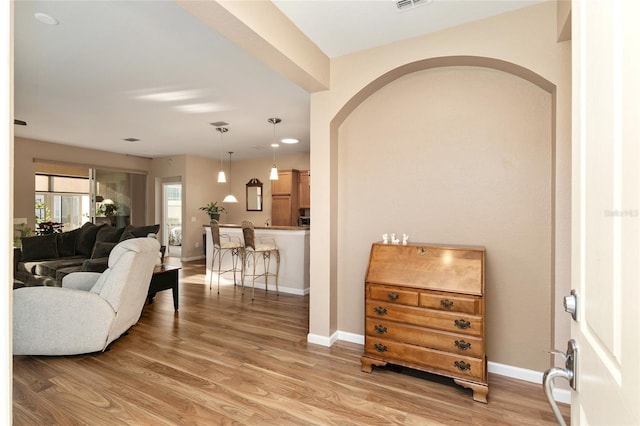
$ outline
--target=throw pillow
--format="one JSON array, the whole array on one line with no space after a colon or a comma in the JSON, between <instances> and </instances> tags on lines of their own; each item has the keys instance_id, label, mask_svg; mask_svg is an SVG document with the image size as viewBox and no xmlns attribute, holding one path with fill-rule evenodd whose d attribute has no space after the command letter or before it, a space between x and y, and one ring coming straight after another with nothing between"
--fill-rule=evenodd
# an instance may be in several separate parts
<instances>
[{"instance_id":1,"label":"throw pillow","mask_svg":"<svg viewBox=\"0 0 640 426\"><path fill-rule=\"evenodd\" d=\"M97 241L94 246L93 253L92 251L91 259L103 258L108 257L110 253L113 248L118 243L112 242L99 242Z\"/></svg>"},{"instance_id":2,"label":"throw pillow","mask_svg":"<svg viewBox=\"0 0 640 426\"><path fill-rule=\"evenodd\" d=\"M149 233L157 234L159 230L160 226L159 224L154 225L135 227L131 230L130 231L134 236L139 237L147 237Z\"/></svg>"},{"instance_id":3,"label":"throw pillow","mask_svg":"<svg viewBox=\"0 0 640 426\"><path fill-rule=\"evenodd\" d=\"M74 230L57 234L57 248L59 257L66 257L75 255L75 250L76 240L78 235L80 231L80 228Z\"/></svg>"},{"instance_id":4,"label":"throw pillow","mask_svg":"<svg viewBox=\"0 0 640 426\"><path fill-rule=\"evenodd\" d=\"M76 240L76 254L81 255L88 257L92 256L93 249L98 231L100 230L103 225L98 226L90 222L86 222L81 228Z\"/></svg>"},{"instance_id":5,"label":"throw pillow","mask_svg":"<svg viewBox=\"0 0 640 426\"><path fill-rule=\"evenodd\" d=\"M96 237L96 242L118 242L121 236L125 229L124 227L120 228L116 228L110 225L105 225L97 232Z\"/></svg>"},{"instance_id":6,"label":"throw pillow","mask_svg":"<svg viewBox=\"0 0 640 426\"><path fill-rule=\"evenodd\" d=\"M49 234L40 236L26 237L21 237L22 247L22 257L21 259L23 262L36 260L54 258L58 257L57 242L58 238L57 234Z\"/></svg>"},{"instance_id":7,"label":"throw pillow","mask_svg":"<svg viewBox=\"0 0 640 426\"><path fill-rule=\"evenodd\" d=\"M135 238L137 237L131 232L127 230L125 230L120 238L119 242L126 241L124 240Z\"/></svg>"}]
</instances>

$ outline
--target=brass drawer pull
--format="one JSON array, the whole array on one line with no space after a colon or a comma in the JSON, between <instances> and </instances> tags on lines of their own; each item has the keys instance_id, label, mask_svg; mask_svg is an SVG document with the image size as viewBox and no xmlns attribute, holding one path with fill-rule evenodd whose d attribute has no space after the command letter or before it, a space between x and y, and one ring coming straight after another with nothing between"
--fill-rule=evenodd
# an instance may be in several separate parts
<instances>
[{"instance_id":1,"label":"brass drawer pull","mask_svg":"<svg viewBox=\"0 0 640 426\"><path fill-rule=\"evenodd\" d=\"M446 309L450 309L453 307L454 303L454 302L447 299L444 299L440 301L440 305L444 308Z\"/></svg>"},{"instance_id":2,"label":"brass drawer pull","mask_svg":"<svg viewBox=\"0 0 640 426\"><path fill-rule=\"evenodd\" d=\"M388 296L389 300L394 301L398 300L399 296L397 293L390 292L392 293L388 293Z\"/></svg>"},{"instance_id":3,"label":"brass drawer pull","mask_svg":"<svg viewBox=\"0 0 640 426\"><path fill-rule=\"evenodd\" d=\"M379 334L385 334L387 331L387 327L382 325L374 325L374 327L375 331Z\"/></svg>"},{"instance_id":4,"label":"brass drawer pull","mask_svg":"<svg viewBox=\"0 0 640 426\"><path fill-rule=\"evenodd\" d=\"M387 346L383 344L376 343L375 342L374 347L378 352L383 352L387 351Z\"/></svg>"},{"instance_id":5,"label":"brass drawer pull","mask_svg":"<svg viewBox=\"0 0 640 426\"><path fill-rule=\"evenodd\" d=\"M460 329L467 329L471 327L471 323L470 322L463 319L459 319L454 321L455 326L459 328Z\"/></svg>"},{"instance_id":6,"label":"brass drawer pull","mask_svg":"<svg viewBox=\"0 0 640 426\"><path fill-rule=\"evenodd\" d=\"M466 371L470 370L471 366L469 363L465 363L464 361L455 361L454 364L460 371Z\"/></svg>"},{"instance_id":7,"label":"brass drawer pull","mask_svg":"<svg viewBox=\"0 0 640 426\"><path fill-rule=\"evenodd\" d=\"M471 348L471 343L467 342L463 340L456 340L455 342L455 346L461 350L463 351L467 350Z\"/></svg>"},{"instance_id":8,"label":"brass drawer pull","mask_svg":"<svg viewBox=\"0 0 640 426\"><path fill-rule=\"evenodd\" d=\"M387 312L386 308L379 306L377 306L373 308L374 312L379 315L382 316L387 314Z\"/></svg>"}]
</instances>

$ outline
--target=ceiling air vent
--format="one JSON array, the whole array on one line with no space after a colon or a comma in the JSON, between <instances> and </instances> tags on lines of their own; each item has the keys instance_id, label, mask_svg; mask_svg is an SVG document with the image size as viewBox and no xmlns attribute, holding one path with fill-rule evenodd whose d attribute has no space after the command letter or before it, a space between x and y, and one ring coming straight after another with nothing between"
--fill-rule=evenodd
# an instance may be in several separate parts
<instances>
[{"instance_id":1,"label":"ceiling air vent","mask_svg":"<svg viewBox=\"0 0 640 426\"><path fill-rule=\"evenodd\" d=\"M416 7L428 4L432 4L433 0L397 0L399 1L395 1L396 7L399 12L413 9Z\"/></svg>"}]
</instances>

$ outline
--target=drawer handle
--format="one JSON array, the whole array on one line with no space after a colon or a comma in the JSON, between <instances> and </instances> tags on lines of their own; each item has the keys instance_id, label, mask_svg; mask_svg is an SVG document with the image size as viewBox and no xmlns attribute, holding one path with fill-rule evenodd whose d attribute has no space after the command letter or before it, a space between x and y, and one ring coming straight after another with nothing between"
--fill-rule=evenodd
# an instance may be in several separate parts
<instances>
[{"instance_id":1,"label":"drawer handle","mask_svg":"<svg viewBox=\"0 0 640 426\"><path fill-rule=\"evenodd\" d=\"M387 351L387 346L383 344L376 343L375 342L374 347L378 352L383 352Z\"/></svg>"},{"instance_id":2,"label":"drawer handle","mask_svg":"<svg viewBox=\"0 0 640 426\"><path fill-rule=\"evenodd\" d=\"M444 299L440 301L440 305L444 308L446 309L450 309L453 307L454 303L453 301L446 299Z\"/></svg>"},{"instance_id":3,"label":"drawer handle","mask_svg":"<svg viewBox=\"0 0 640 426\"><path fill-rule=\"evenodd\" d=\"M463 319L458 319L454 321L455 326L459 328L460 329L467 329L471 327L471 323L470 322Z\"/></svg>"},{"instance_id":4,"label":"drawer handle","mask_svg":"<svg viewBox=\"0 0 640 426\"><path fill-rule=\"evenodd\" d=\"M454 364L460 371L466 371L470 370L471 366L469 363L465 363L464 361L455 361Z\"/></svg>"},{"instance_id":5,"label":"drawer handle","mask_svg":"<svg viewBox=\"0 0 640 426\"><path fill-rule=\"evenodd\" d=\"M428 254L429 251L425 248L424 247L420 247L417 249L419 254L421 255Z\"/></svg>"},{"instance_id":6,"label":"drawer handle","mask_svg":"<svg viewBox=\"0 0 640 426\"><path fill-rule=\"evenodd\" d=\"M385 334L387 331L387 327L382 325L374 325L374 327L375 331L379 334Z\"/></svg>"},{"instance_id":7,"label":"drawer handle","mask_svg":"<svg viewBox=\"0 0 640 426\"><path fill-rule=\"evenodd\" d=\"M391 292L393 293L388 293L388 296L389 300L394 301L398 300L399 296L397 293L395 293Z\"/></svg>"},{"instance_id":8,"label":"drawer handle","mask_svg":"<svg viewBox=\"0 0 640 426\"><path fill-rule=\"evenodd\" d=\"M375 313L381 316L388 314L386 308L379 306L375 306L373 309Z\"/></svg>"},{"instance_id":9,"label":"drawer handle","mask_svg":"<svg viewBox=\"0 0 640 426\"><path fill-rule=\"evenodd\" d=\"M471 343L467 342L463 340L456 340L455 342L455 346L461 350L463 351L467 350L471 348Z\"/></svg>"}]
</instances>

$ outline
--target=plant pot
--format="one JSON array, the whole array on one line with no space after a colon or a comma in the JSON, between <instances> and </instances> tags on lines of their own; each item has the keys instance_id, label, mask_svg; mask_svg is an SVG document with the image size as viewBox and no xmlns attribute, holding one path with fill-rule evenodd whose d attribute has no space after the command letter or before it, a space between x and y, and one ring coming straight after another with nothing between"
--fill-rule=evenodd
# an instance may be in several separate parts
<instances>
[{"instance_id":1,"label":"plant pot","mask_svg":"<svg viewBox=\"0 0 640 426\"><path fill-rule=\"evenodd\" d=\"M211 220L215 220L219 221L220 215L219 213L215 214L210 214L210 218Z\"/></svg>"}]
</instances>

